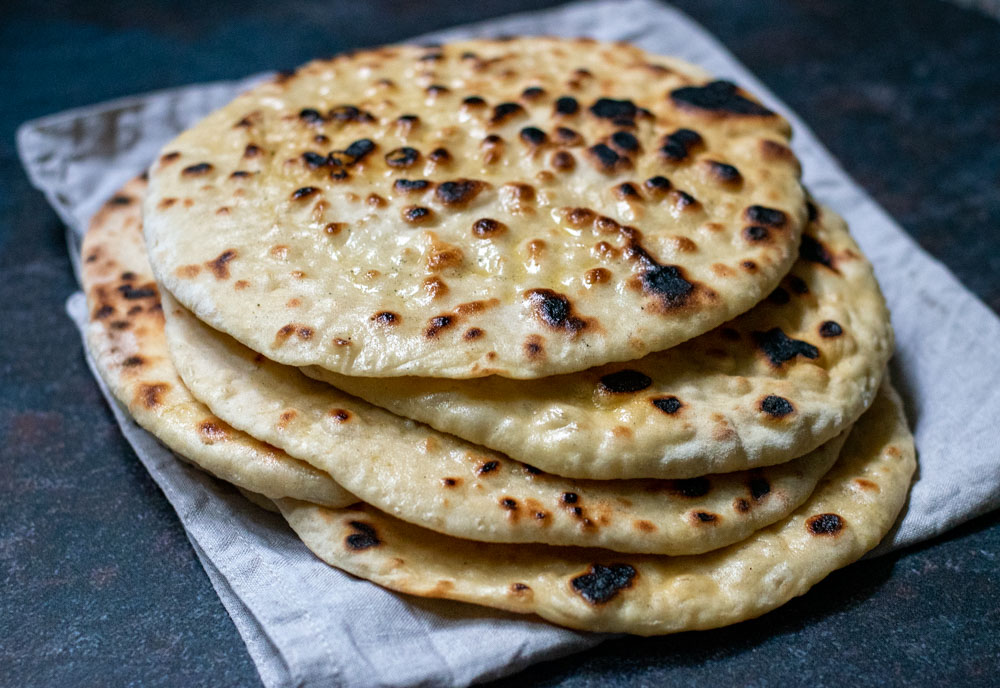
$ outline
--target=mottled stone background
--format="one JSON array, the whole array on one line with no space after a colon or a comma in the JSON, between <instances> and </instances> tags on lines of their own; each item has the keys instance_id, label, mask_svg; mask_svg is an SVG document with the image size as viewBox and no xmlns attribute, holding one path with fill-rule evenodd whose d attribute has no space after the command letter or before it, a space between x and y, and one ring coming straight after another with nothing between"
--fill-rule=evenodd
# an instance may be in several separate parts
<instances>
[{"instance_id":1,"label":"mottled stone background","mask_svg":"<svg viewBox=\"0 0 1000 688\"><path fill-rule=\"evenodd\" d=\"M0 582L0 686L254 686L260 683L241 641L211 588L169 506L126 445L84 364L76 332L61 308L74 287L59 221L22 173L14 152L13 131L23 119L138 92L283 68L320 56L552 2L315 2L304 0L47 2L7 0L0 5ZM849 171L928 251L940 258L995 310L1000 308L1000 25L988 17L997 0L964 0L973 10L934 0L679 1L675 3L709 28L809 124ZM916 550L852 566L774 614L723 630L648 640L632 638L607 643L597 651L538 666L497 685L582 686L635 685L997 685L1000 666L1000 517L991 514Z\"/></svg>"}]
</instances>

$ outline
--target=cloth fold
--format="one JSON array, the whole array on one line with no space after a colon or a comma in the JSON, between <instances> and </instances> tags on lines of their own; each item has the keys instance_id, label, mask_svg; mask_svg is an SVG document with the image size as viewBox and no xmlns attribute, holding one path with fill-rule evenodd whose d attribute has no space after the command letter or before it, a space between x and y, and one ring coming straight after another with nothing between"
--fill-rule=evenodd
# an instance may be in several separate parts
<instances>
[{"instance_id":1,"label":"cloth fold","mask_svg":"<svg viewBox=\"0 0 1000 688\"><path fill-rule=\"evenodd\" d=\"M528 665L595 645L606 637L569 631L534 620L457 603L420 600L396 595L326 566L312 556L277 516L250 505L235 490L176 460L174 455L127 416L102 386L126 437L174 507L212 583L234 621L266 686L463 686L517 671ZM677 55L745 87L791 121L796 135L792 145L803 164L804 180L816 198L844 215L875 268L893 314L898 350L892 366L893 379L904 398L917 441L920 469L903 518L873 555L921 541L1000 506L1000 450L993 425L1000 412L1000 369L983 366L1000 341L1000 320L937 261L928 255L844 172L803 123L702 28L671 7L648 0L599 0L457 28L416 39L426 41L509 34L587 35L606 40L628 40L653 53ZM29 176L66 224L71 255L78 266L80 240L92 213L126 181L146 168L165 142L264 76L258 74L243 81L197 85L133 97L49 116L23 125L18 133L18 149ZM69 299L66 309L82 329L87 317L86 301L79 292Z\"/></svg>"}]
</instances>

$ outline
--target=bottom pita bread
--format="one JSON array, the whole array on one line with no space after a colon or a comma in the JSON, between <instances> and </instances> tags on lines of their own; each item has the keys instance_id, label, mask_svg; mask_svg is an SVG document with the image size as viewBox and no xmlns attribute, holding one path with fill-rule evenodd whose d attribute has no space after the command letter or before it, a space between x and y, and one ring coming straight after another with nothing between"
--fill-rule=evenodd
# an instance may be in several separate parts
<instances>
[{"instance_id":1,"label":"bottom pita bread","mask_svg":"<svg viewBox=\"0 0 1000 688\"><path fill-rule=\"evenodd\" d=\"M533 613L558 624L578 629L651 635L717 627L756 617L802 594L832 571L857 560L884 537L902 509L916 464L913 441L896 394L885 382L870 410L856 423L835 466L805 503L790 516L736 544L707 554L677 557L620 554L603 550L483 543L449 537L400 521L365 505L338 510L287 499L276 501L281 512L306 545L327 563L391 589L424 597L447 598L522 613Z\"/></svg>"}]
</instances>

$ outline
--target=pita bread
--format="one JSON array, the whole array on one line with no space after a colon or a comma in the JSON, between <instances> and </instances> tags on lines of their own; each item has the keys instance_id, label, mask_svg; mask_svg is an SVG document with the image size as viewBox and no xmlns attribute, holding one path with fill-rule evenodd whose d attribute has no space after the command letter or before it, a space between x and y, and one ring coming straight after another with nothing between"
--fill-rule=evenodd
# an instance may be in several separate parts
<instances>
[{"instance_id":1,"label":"pita bread","mask_svg":"<svg viewBox=\"0 0 1000 688\"><path fill-rule=\"evenodd\" d=\"M809 496L816 483L835 461L844 436L797 460L758 471L711 476L685 481L583 481L559 477L383 410L301 374L298 370L272 362L195 318L164 293L168 346L178 371L194 395L230 424L323 470L360 499L402 519L458 537L497 542L540 542L559 545L598 546L620 551L680 554L702 552L734 542L787 515Z\"/></svg>"},{"instance_id":2,"label":"pita bread","mask_svg":"<svg viewBox=\"0 0 1000 688\"><path fill-rule=\"evenodd\" d=\"M697 556L669 557L626 555L599 550L487 544L451 538L404 523L368 507L334 510L289 500L277 501L282 513L305 544L327 563L396 591L422 596L457 600L523 613L533 613L555 623L579 629L652 635L718 627L758 616L805 592L831 572L854 561L876 545L889 530L903 506L915 465L914 446L897 396L886 384L870 410L861 418L848 439L838 463L805 504L786 519L724 549Z\"/></svg>"},{"instance_id":3,"label":"pita bread","mask_svg":"<svg viewBox=\"0 0 1000 688\"><path fill-rule=\"evenodd\" d=\"M806 213L797 162L788 147L789 125L741 90L680 61L647 54L631 46L584 40L524 38L505 41L476 40L432 48L392 46L316 62L244 94L168 144L150 171L151 186L144 210L147 244L158 281L199 318L273 360L296 366L315 365L348 375L536 378L634 358L676 345L746 311L772 290L793 262Z\"/></svg>"},{"instance_id":4,"label":"pita bread","mask_svg":"<svg viewBox=\"0 0 1000 688\"><path fill-rule=\"evenodd\" d=\"M872 402L894 345L888 311L871 267L851 237L843 220L831 210L813 207L813 218L804 233L802 256L771 296L746 314L697 339L640 360L542 380L526 381L493 377L472 381L419 378L371 379L338 375L313 367L305 372L377 405L512 456L527 457L540 469L568 476L599 479L651 477L687 477L782 462L803 455L849 427Z\"/></svg>"},{"instance_id":5,"label":"pita bread","mask_svg":"<svg viewBox=\"0 0 1000 688\"><path fill-rule=\"evenodd\" d=\"M116 398L127 408L135 420L185 459L217 477L272 498L292 497L330 506L344 506L357 501L326 474L231 427L194 399L179 379L167 352L162 311L158 290L145 257L141 233L140 202L147 185L143 179L132 180L97 212L82 243L83 284L92 316L86 332L87 344L100 374Z\"/></svg>"}]
</instances>

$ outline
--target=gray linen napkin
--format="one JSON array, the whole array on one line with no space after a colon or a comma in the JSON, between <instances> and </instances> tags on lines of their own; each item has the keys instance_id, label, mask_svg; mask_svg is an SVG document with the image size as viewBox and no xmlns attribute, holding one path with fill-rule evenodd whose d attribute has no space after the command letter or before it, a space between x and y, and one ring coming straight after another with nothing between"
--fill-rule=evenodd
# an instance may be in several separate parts
<instances>
[{"instance_id":1,"label":"gray linen napkin","mask_svg":"<svg viewBox=\"0 0 1000 688\"><path fill-rule=\"evenodd\" d=\"M124 433L176 509L195 550L239 630L266 686L461 686L510 673L536 662L595 645L603 637L562 630L541 622L455 603L428 602L396 595L322 565L301 544L279 518L250 506L232 489L177 461L156 439L137 427L115 402L111 403ZM874 265L890 305L898 341L892 376L904 397L917 440L920 468L905 514L875 555L924 540L1000 505L1000 453L994 425L1000 414L1000 369L983 365L1000 340L1000 321L937 261L925 253L850 179L806 127L707 32L673 8L647 0L608 0L578 4L446 31L419 40L514 34L587 35L606 40L627 40L653 52L677 55L750 89L791 121L796 132L793 147L803 163L805 181L817 198L843 214ZM66 223L74 261L89 216L123 183L146 167L161 145L260 76L241 82L191 86L93 106L25 123L18 134L19 151L29 175ZM66 304L71 315L81 326L87 314L81 293Z\"/></svg>"}]
</instances>

